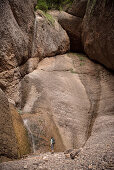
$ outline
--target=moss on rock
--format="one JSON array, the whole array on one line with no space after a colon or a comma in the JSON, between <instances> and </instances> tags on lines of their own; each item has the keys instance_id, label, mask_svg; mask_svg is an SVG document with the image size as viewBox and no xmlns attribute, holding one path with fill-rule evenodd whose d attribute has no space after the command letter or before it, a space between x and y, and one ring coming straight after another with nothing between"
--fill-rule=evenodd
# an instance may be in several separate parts
<instances>
[{"instance_id":1,"label":"moss on rock","mask_svg":"<svg viewBox=\"0 0 114 170\"><path fill-rule=\"evenodd\" d=\"M21 117L17 111L11 103L10 106L10 107L12 118L13 123L14 131L17 141L18 152L18 156L19 158L22 157L22 156L27 154L30 153L30 144L28 139L28 135L26 130L23 124L23 121Z\"/></svg>"}]
</instances>

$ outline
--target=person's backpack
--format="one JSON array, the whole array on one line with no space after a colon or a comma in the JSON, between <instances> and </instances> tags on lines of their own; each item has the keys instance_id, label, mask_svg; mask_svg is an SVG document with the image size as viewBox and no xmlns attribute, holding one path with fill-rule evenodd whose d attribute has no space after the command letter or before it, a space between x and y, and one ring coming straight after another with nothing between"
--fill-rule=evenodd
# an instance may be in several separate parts
<instances>
[{"instance_id":1,"label":"person's backpack","mask_svg":"<svg viewBox=\"0 0 114 170\"><path fill-rule=\"evenodd\" d=\"M52 138L52 143L55 144L55 140L56 139Z\"/></svg>"}]
</instances>

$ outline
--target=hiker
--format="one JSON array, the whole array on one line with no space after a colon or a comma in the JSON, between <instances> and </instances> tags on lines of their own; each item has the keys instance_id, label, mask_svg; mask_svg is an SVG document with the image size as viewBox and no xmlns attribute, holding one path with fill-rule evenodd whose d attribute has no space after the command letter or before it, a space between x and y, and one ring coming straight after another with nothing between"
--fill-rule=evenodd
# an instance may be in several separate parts
<instances>
[{"instance_id":1,"label":"hiker","mask_svg":"<svg viewBox=\"0 0 114 170\"><path fill-rule=\"evenodd\" d=\"M54 153L54 148L55 140L52 136L50 141L51 149L51 153Z\"/></svg>"}]
</instances>

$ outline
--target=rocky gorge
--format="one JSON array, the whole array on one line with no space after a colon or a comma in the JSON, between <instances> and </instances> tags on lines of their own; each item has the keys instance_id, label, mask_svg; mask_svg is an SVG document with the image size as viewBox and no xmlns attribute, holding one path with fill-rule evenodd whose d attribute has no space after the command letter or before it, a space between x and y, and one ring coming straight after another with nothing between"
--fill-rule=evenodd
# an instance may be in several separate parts
<instances>
[{"instance_id":1,"label":"rocky gorge","mask_svg":"<svg viewBox=\"0 0 114 170\"><path fill-rule=\"evenodd\" d=\"M1 117L0 124L0 170L44 169L60 170L89 169L114 169L114 163L113 159L114 155L113 151L114 121L114 75L113 73L114 67L114 4L113 0L104 0L100 1L96 0L75 0L69 8L64 11L51 10L46 13L42 11L38 10L34 13L34 8L36 4L35 0L24 1L20 0L0 0L0 7L0 62L0 113ZM52 135L56 139L55 152L52 156L50 153L50 139ZM27 154L27 158L16 160L15 159L21 158ZM74 154L73 159L69 156ZM77 154L77 149L80 152Z\"/></svg>"}]
</instances>

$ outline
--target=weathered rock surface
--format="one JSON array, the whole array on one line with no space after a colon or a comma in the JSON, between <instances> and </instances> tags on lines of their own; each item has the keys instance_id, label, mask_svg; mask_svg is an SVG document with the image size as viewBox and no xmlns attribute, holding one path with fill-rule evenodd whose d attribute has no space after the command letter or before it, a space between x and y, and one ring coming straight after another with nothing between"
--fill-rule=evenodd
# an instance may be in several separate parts
<instances>
[{"instance_id":1,"label":"weathered rock surface","mask_svg":"<svg viewBox=\"0 0 114 170\"><path fill-rule=\"evenodd\" d=\"M8 101L1 89L0 90L0 126L0 161L1 161L6 158L6 159L8 158L12 159L21 157L21 156L30 152L29 144L28 141L27 134L23 125L22 119L19 114L14 108L13 105L10 104L10 107Z\"/></svg>"},{"instance_id":2,"label":"weathered rock surface","mask_svg":"<svg viewBox=\"0 0 114 170\"><path fill-rule=\"evenodd\" d=\"M86 143L81 152L80 152L78 157L76 157L76 169L102 169L113 169L114 165L113 164L113 159L114 155L113 153L114 149L113 142L113 138L114 130L113 132L114 118L113 116L114 112L114 105L112 101L114 100L114 75L108 72L104 69L99 68L101 69L99 71L100 81L100 88L101 90L99 91L100 95L98 100L97 102L96 109L94 109L93 116L93 123L91 120L92 125L90 124L91 135L90 133L89 136L90 136ZM88 89L92 89L95 85L91 85L94 86L91 88L88 87ZM85 80L87 77L86 75ZM89 86L89 81L88 84ZM93 97L95 96L90 96Z\"/></svg>"},{"instance_id":3,"label":"weathered rock surface","mask_svg":"<svg viewBox=\"0 0 114 170\"><path fill-rule=\"evenodd\" d=\"M65 149L69 149L73 147L77 148L83 145L87 139L86 133L87 129L86 129L88 122L88 114L90 106L90 103L84 87L78 75L72 73L73 65L73 60L66 55L61 56L57 56L52 58L47 58L43 60L38 64L38 68L30 74L25 76L23 80L20 85L20 91L21 99L20 103L24 113L41 113L43 117L46 114L51 116L53 120L49 122L54 121L61 136L63 144L65 147ZM50 139L48 137L48 142Z\"/></svg>"},{"instance_id":4,"label":"weathered rock surface","mask_svg":"<svg viewBox=\"0 0 114 170\"><path fill-rule=\"evenodd\" d=\"M11 1L11 2L7 0L8 1L1 1L0 4L1 11L0 20L0 25L3 25L0 29L0 35L1 39L0 46L0 87L4 90L8 97L12 97L17 89L20 81L25 75L33 71L37 66L40 58L41 59L47 56L53 56L57 54L62 54L69 50L70 46L69 38L67 34L57 22L58 21L54 21L54 23L49 22L48 17L47 18L40 14L40 15L36 14L36 21L35 19L34 10L34 6L35 0L34 2L30 0L25 4L25 2L20 3L20 1ZM4 30L6 30L5 32L4 34Z\"/></svg>"},{"instance_id":5,"label":"weathered rock surface","mask_svg":"<svg viewBox=\"0 0 114 170\"><path fill-rule=\"evenodd\" d=\"M92 0L93 1L89 1L88 4L85 16L83 21L83 25L82 38L84 46L84 49L86 53L90 58L99 62L104 65L108 68L114 70L114 31L113 33L114 27L114 1L112 0L111 1L107 0L106 1L104 0L102 2L97 0L96 1Z\"/></svg>"},{"instance_id":6,"label":"weathered rock surface","mask_svg":"<svg viewBox=\"0 0 114 170\"><path fill-rule=\"evenodd\" d=\"M35 24L35 33L33 43L33 48L32 55L40 58L40 60L45 57L47 57L54 56L58 54L62 54L68 51L70 47L70 44L69 39L66 32L63 29L55 19L54 21L54 18L48 14L46 14L41 11L37 11L36 15ZM50 17L50 19L48 18Z\"/></svg>"},{"instance_id":7,"label":"weathered rock surface","mask_svg":"<svg viewBox=\"0 0 114 170\"><path fill-rule=\"evenodd\" d=\"M28 75L25 76L20 85L20 92L19 100L15 101L22 109L22 113L32 113L32 115L30 116L26 114L23 118L30 119L31 125L31 130L34 135L37 139L37 134L38 132L36 127L40 127L40 133L39 139L45 139L43 143L43 151L48 151L47 146L45 145L49 145L50 136L53 135L57 141L56 146L59 144L60 151L62 151L62 146L64 146L64 149L77 148L83 147L76 159L76 169L80 169L84 167L86 169L91 166L98 169L103 167L107 168L112 166L112 142L113 130L112 126L114 122L113 116L114 110L113 102L114 98L114 78L113 74L109 72L99 65L92 62L83 55L75 54L68 54L50 58L46 58L39 63L37 69ZM42 149L42 145L38 145L36 140L36 147L38 150ZM46 127L42 129L46 123L38 123L40 122L45 122L50 119L50 120ZM51 133L53 125L57 128ZM35 129L33 127L35 123Z\"/></svg>"},{"instance_id":8,"label":"weathered rock surface","mask_svg":"<svg viewBox=\"0 0 114 170\"><path fill-rule=\"evenodd\" d=\"M61 136L59 132L58 128L55 123L53 119L53 117L48 114L47 115L47 111L41 111L33 115L34 111L32 114L26 114L22 115L22 117L25 123L24 123L27 128L29 128L32 134L32 137L30 133L29 134L30 139L31 143L31 148L33 153L43 153L51 151L50 144L50 140L53 135L56 142L54 149L55 152L65 151L65 147L62 141Z\"/></svg>"},{"instance_id":9,"label":"weathered rock surface","mask_svg":"<svg viewBox=\"0 0 114 170\"><path fill-rule=\"evenodd\" d=\"M37 67L38 59L29 59L31 56L32 48L32 44L34 28L35 15L34 14L34 6L36 2L36 0L32 1L32 0L27 1L27 2L19 0L1 0L0 3L0 26L1 24L0 31L0 88L1 88L8 94L9 92L9 96L11 95L13 91L12 89L15 88L16 90L19 81L25 74L30 72Z\"/></svg>"},{"instance_id":10,"label":"weathered rock surface","mask_svg":"<svg viewBox=\"0 0 114 170\"><path fill-rule=\"evenodd\" d=\"M35 139L36 149L40 150L44 152L49 150L47 145L49 145L50 136L53 135L57 141L56 146L62 150L62 146L65 149L78 148L82 147L79 153L75 155L75 149L74 153L75 160L69 160L70 155L66 154L54 154L52 157L47 154L42 155L41 159L37 157L33 157L26 159L23 161L18 161L10 163L4 163L0 165L3 169L7 170L7 168L15 169L16 166L18 169L22 169L26 166L31 169L37 168L58 169L89 169L113 169L113 134L114 136L113 128L114 120L113 116L114 110L113 102L114 98L114 78L113 74L109 72L102 67L92 62L83 55L75 54L69 54L63 55L50 58L46 58L39 63L37 69L31 73L25 76L20 85L20 92L19 100L15 101L20 105L24 114L22 119L28 119L30 122L30 127ZM40 141L38 146L37 140ZM60 158L59 162L56 161ZM38 132L41 134L38 136ZM46 126L44 129L44 124ZM42 139L41 141L38 139Z\"/></svg>"},{"instance_id":11,"label":"weathered rock surface","mask_svg":"<svg viewBox=\"0 0 114 170\"><path fill-rule=\"evenodd\" d=\"M15 136L13 126L12 118L10 114L10 111L8 102L7 98L6 98L4 93L3 93L1 89L0 92L0 118L1 116L0 123L0 155L2 155L8 157L8 156L11 157L16 157L17 155L16 136L15 138Z\"/></svg>"},{"instance_id":12,"label":"weathered rock surface","mask_svg":"<svg viewBox=\"0 0 114 170\"><path fill-rule=\"evenodd\" d=\"M81 38L82 28L81 30L82 19L78 17L71 15L63 11L59 12L60 11L50 11L49 13L57 19L60 24L67 33L70 39L70 47L71 51L82 52L83 50L82 41L81 43Z\"/></svg>"},{"instance_id":13,"label":"weathered rock surface","mask_svg":"<svg viewBox=\"0 0 114 170\"><path fill-rule=\"evenodd\" d=\"M31 48L31 43L33 34L34 18L34 5L32 1L30 0L26 2L20 0L13 1L15 0L3 0L1 1L0 2L0 26L1 24L0 31L0 72L12 69L22 64L31 56L30 52Z\"/></svg>"},{"instance_id":14,"label":"weathered rock surface","mask_svg":"<svg viewBox=\"0 0 114 170\"><path fill-rule=\"evenodd\" d=\"M50 58L46 58L38 64L39 60L38 55L40 58L66 52L69 47L69 41L67 35L58 24L56 21L52 24L41 14L36 16L36 21L34 27L34 36L37 37L32 46L31 45L34 17L32 1L28 1L29 6L26 12L27 18L22 19L24 13L20 5L25 7L24 2L7 0L7 1L2 0L0 3L0 24L4 24L0 31L1 40L0 47L1 51L0 58L0 87L8 93L14 103L21 109L24 114L22 118L28 122L34 138L35 148L39 152L44 152L49 151L49 142L51 135L56 139L55 151L62 151L66 149L74 148L77 149L83 147L77 156L75 150L73 154L74 161L65 159L65 155L61 153L50 156L49 152L40 157L32 157L25 160L1 164L0 168L5 170L14 169L32 169L37 168L66 170L75 169L113 169L113 138L114 134L113 129L114 120L113 116L114 112L114 75L106 70L102 67L89 61L85 56L77 54L71 54L61 55ZM85 50L89 57L100 62L110 69L114 69L113 54L114 54L113 47L113 26L114 15L113 11L114 3L111 1L92 1L88 2L88 7L83 22L83 32L82 37ZM0 128L0 156L10 158L16 158L20 157L24 154L29 152L29 144L27 139L25 130L22 124L22 120L12 105L9 106L8 102L3 93L0 89L0 113L1 115ZM75 50L82 48L81 39L81 24L83 16L77 17L62 12L52 14L63 24L63 27L68 33L71 40L71 47ZM18 90L19 82L25 74L31 72L20 82L20 86ZM58 34L61 35L59 43L57 38ZM31 55L36 58L27 60ZM17 93L13 94L14 86ZM52 33L47 35L47 30ZM74 36L74 33L77 26L77 31ZM29 19L30 10L32 14ZM64 36L60 34L61 29ZM40 20L41 27L38 25ZM76 26L71 28L72 24ZM57 32L56 36L54 28ZM40 36L39 32L43 34ZM73 30L71 34L70 30ZM77 41L77 46L75 46ZM37 69L33 71L36 67Z\"/></svg>"},{"instance_id":15,"label":"weathered rock surface","mask_svg":"<svg viewBox=\"0 0 114 170\"><path fill-rule=\"evenodd\" d=\"M27 74L31 72L37 68L39 60L39 58L29 58L26 63L20 66L15 68L15 69L8 70L0 73L0 86L7 95L9 99L10 98L13 96L15 97L15 91L17 91L18 87L18 85L21 79Z\"/></svg>"},{"instance_id":16,"label":"weathered rock surface","mask_svg":"<svg viewBox=\"0 0 114 170\"><path fill-rule=\"evenodd\" d=\"M20 115L17 111L13 105L13 104L8 105L10 106L10 110L12 118L13 126L14 129L14 133L16 137L17 142L16 145L17 143L18 153L18 157L20 158L24 155L29 154L31 152L30 145L28 137L27 131L24 126L23 121Z\"/></svg>"},{"instance_id":17,"label":"weathered rock surface","mask_svg":"<svg viewBox=\"0 0 114 170\"><path fill-rule=\"evenodd\" d=\"M82 18L84 17L86 11L87 1L88 0L74 0L72 4L67 10L68 13L75 16Z\"/></svg>"},{"instance_id":18,"label":"weathered rock surface","mask_svg":"<svg viewBox=\"0 0 114 170\"><path fill-rule=\"evenodd\" d=\"M79 155L79 154L82 150L82 148L78 148L80 149L73 149L70 153L70 158L73 159L77 156Z\"/></svg>"},{"instance_id":19,"label":"weathered rock surface","mask_svg":"<svg viewBox=\"0 0 114 170\"><path fill-rule=\"evenodd\" d=\"M21 100L16 101L17 104L21 103L21 107L25 113L43 113L47 113L47 115L53 115L53 120L55 121L61 135L64 146L68 149L73 147L76 148L83 146L91 134L92 129L94 121L98 113L100 97L101 93L101 88L100 73L102 69L101 67L89 61L85 56L69 54L67 55L57 56L53 58L47 58L40 62L38 66L37 70L26 76L23 80L20 85L20 92ZM113 99L113 90L108 94L112 94ZM104 110L99 111L104 113ZM112 108L112 105L109 106ZM112 80L113 82L113 75Z\"/></svg>"}]
</instances>

